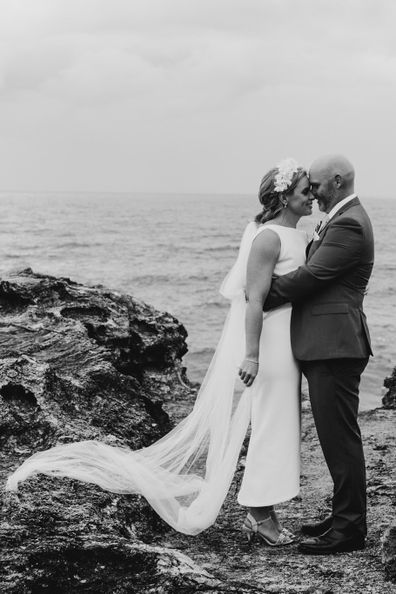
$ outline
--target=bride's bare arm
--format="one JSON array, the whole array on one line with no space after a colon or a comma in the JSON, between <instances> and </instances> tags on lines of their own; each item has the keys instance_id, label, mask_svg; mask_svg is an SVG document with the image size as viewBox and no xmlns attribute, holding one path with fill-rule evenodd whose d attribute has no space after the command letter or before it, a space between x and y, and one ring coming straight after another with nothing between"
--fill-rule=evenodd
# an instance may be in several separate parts
<instances>
[{"instance_id":1,"label":"bride's bare arm","mask_svg":"<svg viewBox=\"0 0 396 594\"><path fill-rule=\"evenodd\" d=\"M280 254L280 241L278 235L273 231L269 229L261 232L253 241L247 265L247 282L246 295L247 303L245 323L246 333L246 343L245 358L240 367L239 374L242 381L248 386L252 385L258 371L259 346L263 317L263 305L270 288L274 268Z\"/></svg>"}]
</instances>

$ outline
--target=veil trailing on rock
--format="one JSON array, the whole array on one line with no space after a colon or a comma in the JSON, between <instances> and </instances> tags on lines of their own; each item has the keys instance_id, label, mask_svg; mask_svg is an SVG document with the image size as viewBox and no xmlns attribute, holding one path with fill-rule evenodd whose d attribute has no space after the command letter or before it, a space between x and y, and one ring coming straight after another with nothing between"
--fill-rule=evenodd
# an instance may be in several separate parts
<instances>
[{"instance_id":1,"label":"veil trailing on rock","mask_svg":"<svg viewBox=\"0 0 396 594\"><path fill-rule=\"evenodd\" d=\"M169 433L151 446L134 451L127 448L110 446L96 441L85 441L57 446L31 456L9 477L6 488L10 490L16 490L20 482L37 473L71 478L99 485L103 489L117 493L135 493L143 495L160 516L175 529L186 534L195 535L213 524L230 487L241 447L250 419L250 406L247 390L239 397L235 389L238 367L243 359L245 340L244 333L246 268L251 245L257 230L257 225L252 222L247 225L241 243L237 260L221 286L220 293L232 302L216 350L200 389L192 412Z\"/></svg>"}]
</instances>

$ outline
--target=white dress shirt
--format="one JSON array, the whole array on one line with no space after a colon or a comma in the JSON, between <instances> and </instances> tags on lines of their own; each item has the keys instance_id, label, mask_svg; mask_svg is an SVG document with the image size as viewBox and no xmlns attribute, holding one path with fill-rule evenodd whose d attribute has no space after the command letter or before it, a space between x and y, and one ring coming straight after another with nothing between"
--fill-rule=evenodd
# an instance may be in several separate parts
<instances>
[{"instance_id":1,"label":"white dress shirt","mask_svg":"<svg viewBox=\"0 0 396 594\"><path fill-rule=\"evenodd\" d=\"M358 196L354 193L346 197L339 202L331 209L329 213L325 213L318 227L315 231L314 236L314 240L319 240L319 233L326 227L328 223L341 208L346 204Z\"/></svg>"},{"instance_id":2,"label":"white dress shirt","mask_svg":"<svg viewBox=\"0 0 396 594\"><path fill-rule=\"evenodd\" d=\"M330 211L327 215L327 221L334 217L335 214L346 204L358 196L354 193L346 197L336 204Z\"/></svg>"}]
</instances>

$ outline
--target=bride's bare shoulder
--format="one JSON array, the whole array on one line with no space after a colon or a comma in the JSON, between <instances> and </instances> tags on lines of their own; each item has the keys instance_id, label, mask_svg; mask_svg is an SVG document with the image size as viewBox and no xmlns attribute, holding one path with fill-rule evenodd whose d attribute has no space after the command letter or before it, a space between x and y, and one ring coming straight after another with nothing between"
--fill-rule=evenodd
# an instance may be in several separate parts
<instances>
[{"instance_id":1,"label":"bride's bare shoulder","mask_svg":"<svg viewBox=\"0 0 396 594\"><path fill-rule=\"evenodd\" d=\"M254 238L252 244L252 252L254 252L265 255L274 254L279 254L280 247L281 243L279 235L273 227L265 225L260 225L257 230Z\"/></svg>"},{"instance_id":2,"label":"bride's bare shoulder","mask_svg":"<svg viewBox=\"0 0 396 594\"><path fill-rule=\"evenodd\" d=\"M256 227L255 238L253 239L258 240L260 237L260 241L268 242L275 241L280 241L279 233L277 231L276 226L269 224L265 224L263 225L259 225Z\"/></svg>"}]
</instances>

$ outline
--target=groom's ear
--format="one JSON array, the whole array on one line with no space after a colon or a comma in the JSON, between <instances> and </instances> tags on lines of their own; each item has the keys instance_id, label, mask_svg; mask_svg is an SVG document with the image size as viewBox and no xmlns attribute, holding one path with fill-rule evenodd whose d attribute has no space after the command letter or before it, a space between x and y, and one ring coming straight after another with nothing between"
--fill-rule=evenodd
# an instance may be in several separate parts
<instances>
[{"instance_id":1,"label":"groom's ear","mask_svg":"<svg viewBox=\"0 0 396 594\"><path fill-rule=\"evenodd\" d=\"M335 179L335 182L338 188L340 188L342 184L342 177L338 174L337 174L334 179Z\"/></svg>"}]
</instances>

